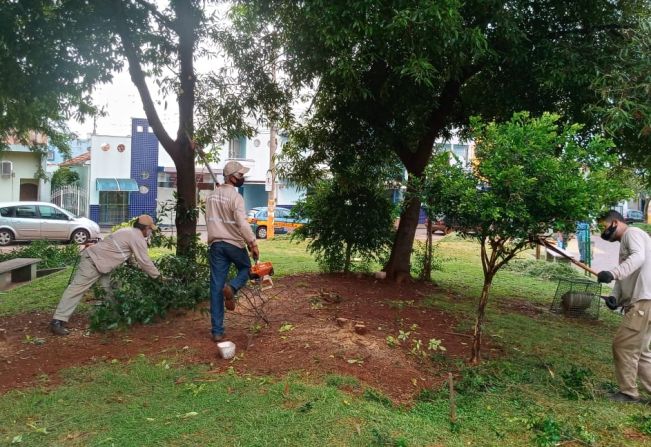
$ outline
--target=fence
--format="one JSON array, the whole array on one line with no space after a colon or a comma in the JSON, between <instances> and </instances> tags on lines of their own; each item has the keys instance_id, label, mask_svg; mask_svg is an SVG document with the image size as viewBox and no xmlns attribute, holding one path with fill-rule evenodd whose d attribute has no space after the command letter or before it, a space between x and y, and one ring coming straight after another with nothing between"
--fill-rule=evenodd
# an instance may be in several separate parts
<instances>
[{"instance_id":1,"label":"fence","mask_svg":"<svg viewBox=\"0 0 651 447\"><path fill-rule=\"evenodd\" d=\"M75 184L62 186L51 191L51 202L56 205L70 212L79 217L88 217L88 196L87 191L79 186Z\"/></svg>"}]
</instances>

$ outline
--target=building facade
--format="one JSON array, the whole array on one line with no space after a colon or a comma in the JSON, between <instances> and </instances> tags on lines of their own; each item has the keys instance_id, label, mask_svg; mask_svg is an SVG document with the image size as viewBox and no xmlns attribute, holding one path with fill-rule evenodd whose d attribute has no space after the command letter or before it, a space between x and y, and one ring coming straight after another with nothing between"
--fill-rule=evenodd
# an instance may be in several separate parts
<instances>
[{"instance_id":1,"label":"building facade","mask_svg":"<svg viewBox=\"0 0 651 447\"><path fill-rule=\"evenodd\" d=\"M44 178L40 178L39 172L44 173L46 168L46 157L13 139L9 139L7 150L0 152L0 201L49 201L49 188L46 184ZM47 144L47 137L35 134L31 136L37 144Z\"/></svg>"}]
</instances>

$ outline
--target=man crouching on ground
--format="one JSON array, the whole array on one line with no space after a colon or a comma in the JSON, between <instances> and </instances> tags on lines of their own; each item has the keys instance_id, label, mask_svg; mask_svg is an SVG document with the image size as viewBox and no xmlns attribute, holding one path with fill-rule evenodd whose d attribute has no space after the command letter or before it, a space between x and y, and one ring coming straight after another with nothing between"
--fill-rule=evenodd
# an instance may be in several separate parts
<instances>
[{"instance_id":1,"label":"man crouching on ground","mask_svg":"<svg viewBox=\"0 0 651 447\"><path fill-rule=\"evenodd\" d=\"M147 245L147 239L156 227L150 215L140 215L134 223L132 228L122 228L111 234L105 239L86 249L81 253L77 271L72 281L64 292L50 324L50 329L54 335L68 335L68 331L65 326L84 294L88 290L98 281L109 297L113 295L110 286L110 273L133 255L140 268L153 278L157 278L161 276L158 270L149 257Z\"/></svg>"},{"instance_id":2,"label":"man crouching on ground","mask_svg":"<svg viewBox=\"0 0 651 447\"><path fill-rule=\"evenodd\" d=\"M235 161L230 161L224 167L223 172L225 184L219 186L206 199L207 240L209 247L209 254L211 273L210 285L211 307L211 324L212 340L221 341L224 337L224 306L229 310L235 310L234 297L238 290L244 286L248 280L249 270L251 266L249 257L244 247L248 247L254 259L259 259L259 252L254 234L246 218L243 198L236 189L244 184L244 174L250 170ZM238 272L236 277L227 285L226 280L231 262L235 265Z\"/></svg>"}]
</instances>

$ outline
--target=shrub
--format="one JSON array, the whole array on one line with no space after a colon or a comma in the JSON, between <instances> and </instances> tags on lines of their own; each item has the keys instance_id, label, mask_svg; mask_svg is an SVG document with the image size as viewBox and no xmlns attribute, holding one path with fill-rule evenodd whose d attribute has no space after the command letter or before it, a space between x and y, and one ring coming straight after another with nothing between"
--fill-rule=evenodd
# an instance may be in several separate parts
<instances>
[{"instance_id":1,"label":"shrub","mask_svg":"<svg viewBox=\"0 0 651 447\"><path fill-rule=\"evenodd\" d=\"M323 270L330 272L342 271L347 272L351 271L353 258L360 258L366 262L379 260L382 254L391 244L393 227L392 212L393 206L382 185L366 183L348 184L341 179L336 179L319 182L310 194L291 210L294 215L306 220L305 224L293 233L294 237L308 240L308 248L315 256ZM368 265L362 265L361 270L369 268Z\"/></svg>"},{"instance_id":2,"label":"shrub","mask_svg":"<svg viewBox=\"0 0 651 447\"><path fill-rule=\"evenodd\" d=\"M77 245L73 244L62 245L56 244L46 241L34 241L29 244L7 253L0 253L0 262L17 258L40 258L41 260L37 267L41 269L66 267L74 264L79 254L79 249Z\"/></svg>"},{"instance_id":3,"label":"shrub","mask_svg":"<svg viewBox=\"0 0 651 447\"><path fill-rule=\"evenodd\" d=\"M412 275L419 278L423 277L426 262L427 252L427 248L425 243L421 241L416 241L412 254L411 271ZM442 258L438 255L439 245L432 245L431 266L432 271L438 271L442 270Z\"/></svg>"},{"instance_id":4,"label":"shrub","mask_svg":"<svg viewBox=\"0 0 651 447\"><path fill-rule=\"evenodd\" d=\"M195 309L197 304L209 298L209 284L210 270L208 260L208 247L204 244L196 244L195 259L172 255L163 256L154 262L166 281L150 278L138 268L128 265L116 269L111 276L114 299L105 301L99 305L91 318L91 330L107 330L123 325L130 325L134 323L151 323L162 317L171 309Z\"/></svg>"}]
</instances>

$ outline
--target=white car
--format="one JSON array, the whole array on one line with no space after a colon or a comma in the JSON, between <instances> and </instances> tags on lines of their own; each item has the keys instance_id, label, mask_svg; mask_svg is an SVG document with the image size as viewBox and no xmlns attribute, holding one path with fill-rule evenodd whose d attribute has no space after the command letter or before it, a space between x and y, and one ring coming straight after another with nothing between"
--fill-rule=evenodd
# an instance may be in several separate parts
<instances>
[{"instance_id":1,"label":"white car","mask_svg":"<svg viewBox=\"0 0 651 447\"><path fill-rule=\"evenodd\" d=\"M15 241L47 240L70 241L79 244L83 244L90 240L96 240L100 238L100 229L97 223L83 217L76 217L71 213L51 203L43 202L29 202L0 202L0 246L6 246Z\"/></svg>"}]
</instances>

